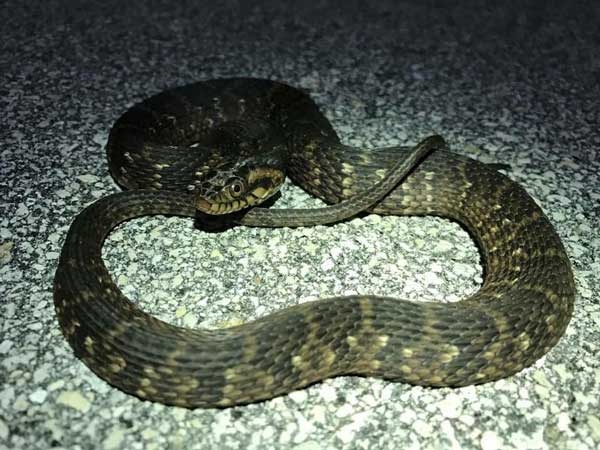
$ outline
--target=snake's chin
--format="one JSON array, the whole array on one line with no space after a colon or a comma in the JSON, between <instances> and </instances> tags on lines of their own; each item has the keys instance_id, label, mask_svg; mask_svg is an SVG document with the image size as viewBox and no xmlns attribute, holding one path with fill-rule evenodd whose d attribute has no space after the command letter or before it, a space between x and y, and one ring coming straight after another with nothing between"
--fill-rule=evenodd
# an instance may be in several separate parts
<instances>
[{"instance_id":1,"label":"snake's chin","mask_svg":"<svg viewBox=\"0 0 600 450\"><path fill-rule=\"evenodd\" d=\"M195 206L197 210L203 213L211 215L221 215L230 214L254 206L260 205L278 192L285 178L283 172L270 168L260 168L250 172L247 178L248 187L247 191L238 197L234 198L224 193L219 193L212 197L208 197L198 194L195 199Z\"/></svg>"}]
</instances>

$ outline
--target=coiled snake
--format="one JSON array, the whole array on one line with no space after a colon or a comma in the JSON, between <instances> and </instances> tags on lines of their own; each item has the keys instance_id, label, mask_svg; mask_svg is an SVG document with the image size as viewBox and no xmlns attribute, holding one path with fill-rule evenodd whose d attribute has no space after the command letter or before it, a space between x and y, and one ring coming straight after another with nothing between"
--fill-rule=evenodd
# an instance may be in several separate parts
<instances>
[{"instance_id":1,"label":"coiled snake","mask_svg":"<svg viewBox=\"0 0 600 450\"><path fill-rule=\"evenodd\" d=\"M558 342L571 317L576 289L565 249L548 219L525 190L505 176L483 164L447 151L440 137L430 137L412 150L402 147L365 150L342 145L333 129L306 92L269 80L239 78L205 81L166 91L133 106L114 124L106 147L112 176L128 190L97 200L77 216L66 237L55 276L54 301L61 329L77 356L107 382L140 398L187 407L229 406L271 398L335 375L356 374L431 386L461 386L501 379L529 366ZM296 226L340 220L366 208L376 214L444 216L459 222L468 230L480 248L484 267L484 282L479 292L457 303L416 303L393 298L364 296L325 299L292 307L243 325L217 330L191 330L167 324L141 311L118 290L101 259L103 238L119 223L138 216L153 214L196 216L230 213L237 223L259 226ZM334 207L312 211L245 208L263 202L275 192L285 176Z\"/></svg>"}]
</instances>

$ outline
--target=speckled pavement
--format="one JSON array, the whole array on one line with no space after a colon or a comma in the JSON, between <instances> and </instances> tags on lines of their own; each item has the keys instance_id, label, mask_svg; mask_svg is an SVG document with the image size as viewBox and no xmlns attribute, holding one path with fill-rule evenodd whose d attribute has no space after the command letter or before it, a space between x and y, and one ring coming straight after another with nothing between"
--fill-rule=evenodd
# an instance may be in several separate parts
<instances>
[{"instance_id":1,"label":"speckled pavement","mask_svg":"<svg viewBox=\"0 0 600 450\"><path fill-rule=\"evenodd\" d=\"M439 2L381 1L371 8L358 0L296 8L281 2L222 2L210 8L197 1L155 2L152 8L130 2L103 1L97 5L63 1L29 2L10 0L1 8L0 161L0 449L321 449L591 449L600 447L600 260L599 100L600 96L600 9L597 2L501 2L506 6L483 9L473 0L451 9L432 6ZM454 150L484 161L510 164L507 174L525 187L547 213L562 238L573 263L578 293L574 316L565 336L548 355L515 377L484 385L459 389L428 389L373 379L342 377L263 403L221 410L188 410L143 402L108 386L76 359L59 331L53 308L52 281L60 249L70 222L87 204L118 189L108 174L103 148L112 122L133 102L173 85L222 76L272 77L309 90L347 143L370 146L412 143L433 132L444 135ZM418 300L455 301L476 290L482 276L477 250L465 230L443 219L369 216L328 227L270 230L239 228L220 234L203 234L186 219L145 218L126 223L111 234L105 246L105 262L125 293L159 318L181 325L219 327L251 319L295 303L325 296L362 293L383 294ZM278 206L317 205L306 194L287 184Z\"/></svg>"}]
</instances>

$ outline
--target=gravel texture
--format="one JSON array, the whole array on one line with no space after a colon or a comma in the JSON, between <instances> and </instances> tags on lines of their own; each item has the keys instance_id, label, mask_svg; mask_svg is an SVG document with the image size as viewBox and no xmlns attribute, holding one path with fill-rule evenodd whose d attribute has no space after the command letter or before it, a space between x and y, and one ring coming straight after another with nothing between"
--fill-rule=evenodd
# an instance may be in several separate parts
<instances>
[{"instance_id":1,"label":"gravel texture","mask_svg":"<svg viewBox=\"0 0 600 450\"><path fill-rule=\"evenodd\" d=\"M282 2L220 2L218 6L196 1L117 2L9 1L2 7L0 153L0 316L0 449L298 449L591 449L600 447L600 282L600 241L599 118L600 78L600 9L596 2L501 2L503 6L483 7L473 0L449 9L437 2L401 1L314 3L305 7ZM342 377L263 403L221 410L188 410L143 402L108 386L75 358L59 330L53 309L52 280L64 236L75 215L89 203L118 189L109 176L103 148L112 122L133 102L171 86L203 79L233 75L275 78L309 90L347 144L373 146L412 143L433 132L444 135L453 149L485 162L509 163L508 175L523 185L545 210L562 238L573 263L578 293L574 317L561 342L534 366L507 380L463 389L427 389L373 379ZM374 293L419 300L456 301L477 289L482 276L477 250L467 233L455 224L436 218L401 218L371 216L332 226L292 230L233 229L221 234L202 234L188 220L150 217L128 222L114 231L106 242L104 259L119 286L144 309L169 322L187 326L221 327L245 321L295 303L332 295ZM287 184L278 206L318 205L299 189Z\"/></svg>"}]
</instances>

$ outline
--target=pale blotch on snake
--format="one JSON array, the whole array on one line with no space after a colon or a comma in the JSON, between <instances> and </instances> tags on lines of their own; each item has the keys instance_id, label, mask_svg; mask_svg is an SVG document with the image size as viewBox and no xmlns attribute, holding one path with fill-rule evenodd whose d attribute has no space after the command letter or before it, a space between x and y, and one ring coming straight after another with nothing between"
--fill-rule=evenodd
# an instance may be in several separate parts
<instances>
[{"instance_id":1,"label":"pale blotch on snake","mask_svg":"<svg viewBox=\"0 0 600 450\"><path fill-rule=\"evenodd\" d=\"M575 290L571 267L564 248L551 223L526 191L506 176L474 160L448 151L442 139L434 135L412 149L400 147L367 150L345 146L307 93L275 81L238 78L205 81L165 91L133 106L118 119L111 131L107 147L110 171L118 183L129 190L99 199L76 217L67 235L55 276L54 299L59 325L78 358L108 383L143 399L187 407L222 407L272 398L330 377L348 374L378 377L419 385L455 387L488 382L515 374L548 352L563 334L572 314ZM121 293L102 262L101 249L105 237L119 223L140 216L156 214L195 217L205 214L226 214L238 209L231 217L243 226L301 226L339 221L364 210L383 215L435 215L455 220L464 226L479 246L484 270L484 283L478 292L457 303L413 302L388 297L362 296L323 299L298 305L232 328L213 330L193 330L170 325L144 312ZM254 208L275 193L284 177L333 206L313 211Z\"/></svg>"}]
</instances>

